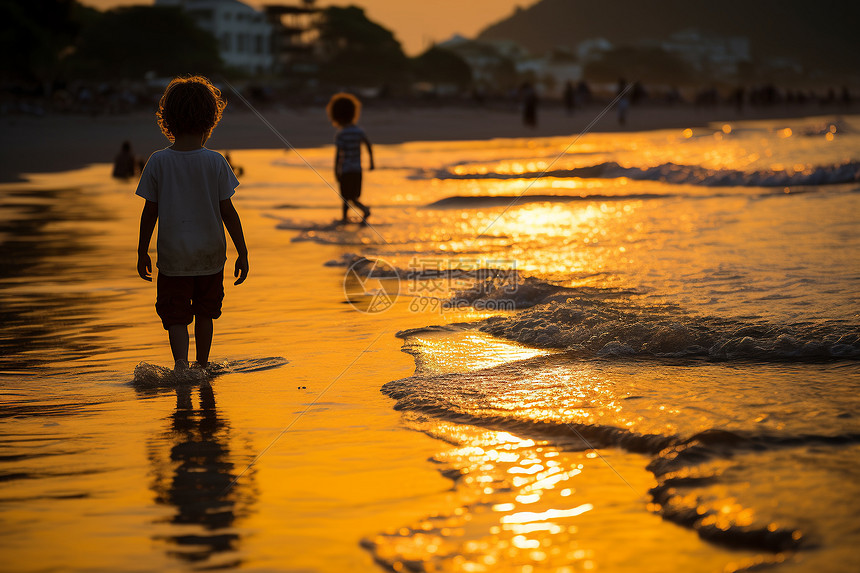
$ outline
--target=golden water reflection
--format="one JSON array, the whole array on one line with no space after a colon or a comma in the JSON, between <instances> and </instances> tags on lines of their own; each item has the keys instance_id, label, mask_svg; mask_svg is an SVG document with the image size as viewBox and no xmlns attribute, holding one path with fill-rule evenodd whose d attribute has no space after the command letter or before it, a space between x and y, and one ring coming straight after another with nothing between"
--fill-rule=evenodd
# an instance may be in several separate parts
<instances>
[{"instance_id":1,"label":"golden water reflection","mask_svg":"<svg viewBox=\"0 0 860 573\"><path fill-rule=\"evenodd\" d=\"M665 571L665 556L696 547L690 559L672 557L691 570L704 560L713 559L719 552L701 547L695 534L678 528L643 510L645 492L653 483L653 477L643 470L641 457L613 452L603 453L633 486L627 487L603 460L588 456L586 452L565 451L541 441L522 438L506 431L495 431L408 414L405 419L410 426L451 443L464 444L433 456L443 474L454 480L460 506L431 515L415 523L379 534L363 542L381 563L395 571L410 571L420 562L422 571L450 572L459 571L491 572L612 570ZM651 537L665 535L675 540L674 548L654 544ZM632 566L634 556L642 560L641 568Z\"/></svg>"},{"instance_id":2,"label":"golden water reflection","mask_svg":"<svg viewBox=\"0 0 860 573\"><path fill-rule=\"evenodd\" d=\"M641 572L675 570L736 570L789 560L802 569L803 553L796 553L800 542L807 543L809 523L840 538L850 535L851 507L816 506L831 472L840 472L853 454L842 446L824 450L817 446L744 448L742 436L782 432L839 432L846 424L835 404L843 393L839 366L826 374L817 369L818 382L810 387L801 380L797 368L779 365L749 369L716 364L583 360L562 352L540 353L511 341L488 338L486 333L448 328L420 330L409 335L403 348L415 357L419 367L414 377L386 384L386 392L397 399L407 426L455 446L433 456L442 474L452 480L458 504L407 526L384 532L365 541L378 559L395 570L408 570L418 562L424 571L578 571L591 568ZM758 412L755 418L738 415L738 395ZM469 355L470 347L487 349L487 362ZM704 437L685 443L681 439L701 433ZM814 462L802 463L797 455L813 456ZM797 412L797 404L809 405L809 411ZM804 493L813 483L818 494ZM520 356L519 360L505 361L504 356Z\"/></svg>"},{"instance_id":3,"label":"golden water reflection","mask_svg":"<svg viewBox=\"0 0 860 573\"><path fill-rule=\"evenodd\" d=\"M224 321L220 348L245 355L288 350L302 384L336 373L343 365L332 359L365 348L363 324L336 308L340 291L320 264L349 252L370 252L406 264L415 253L516 259L521 269L587 286L650 289L696 311L753 313L844 305L854 294L826 280L853 267L856 194L824 202L811 193L795 202L753 197L748 189L714 189L629 180L543 179L528 192L545 193L547 188L591 195L676 194L684 198L542 202L459 210L425 209L421 206L452 195L517 194L530 180L471 181L406 180L415 169L469 159L527 170L540 168L564 147L541 141L542 150L515 142L395 146L380 149L380 161L395 167L376 171L366 191L387 244L369 230L324 231L312 226L332 219L337 198L300 161L280 151L248 151L235 154L248 169L236 199L256 250L257 273ZM397 455L423 470L424 453L379 422L391 405L375 392L397 361L381 353L349 383L336 387L365 390L339 400L364 407L328 418L313 411L304 419L309 429L288 455L269 454L263 503L257 504L256 476L246 473L236 490L221 492L244 466L232 427L263 428L254 439L254 452L265 446L294 409L293 382L269 381L264 393L231 379L218 381L220 392L232 387L230 420L203 388L177 392L175 410L155 436L132 442L147 444L147 459L129 471L143 484L144 501L121 505L132 486L105 495L116 474L11 481L17 521L30 537L8 536L34 556L46 545L51 558L33 562L49 568L92 566L92 561L63 554L77 539L99 540L85 527L140 533L141 538L93 550L112 565L132 563L150 536L179 564L236 564L242 559L242 517L256 504L270 514L254 522L258 553L283 567L298 545L314 545L315 555L301 563L332 563L324 550L337 543L354 548L362 522L394 496L363 496L338 486L388 484L380 474ZM646 493L656 483L644 457L609 448L601 451L566 451L537 437L414 416L405 419L412 427L445 440L433 461L455 483L457 506L435 503L437 514L367 540L379 558L394 569L517 571L601 569L635 571L698 570L730 560L740 568L761 557L721 551L701 542L693 532L661 520ZM51 366L80 366L79 356L99 355L94 367L110 373L84 390L101 396L130 373L126 363L167 353L147 292L121 261L138 207L130 189L119 189L103 166L73 174L34 179L39 194L14 199L63 207L35 244L39 270L4 277L5 301L57 326L32 335L27 312L15 324L13 354L23 360L60 356ZM810 433L851 423L852 394L839 392L841 376L815 372L815 384L797 384L801 372L773 373L763 366L736 370L635 368L613 376L568 364L553 369L542 366L521 380L473 378L450 380L452 401L466 383L497 392L479 404L459 404L477 416L610 424L640 432L683 433L720 425L752 431ZM823 511L834 515L832 527L820 526L845 563L856 555L856 488L843 477L856 473L856 446L846 456L789 450L768 456L736 457L735 487L710 498L691 488L676 488L679 508L701 510L705 526L764 522L779 527L800 515L821 520ZM733 141L742 129L718 129L727 147L714 150L714 130L691 132L688 147L673 155L682 135L666 133L660 146L648 135L594 137L581 152L617 151L643 165L682 161L696 155L711 167L799 167L797 148L806 145L797 132L779 140L796 147L790 153L771 148L771 139ZM32 376L15 381L24 396L49 397L72 412L59 429L37 428L68 459L60 467L96 467L105 443L115 444L123 463L135 459L127 437L72 440L96 426L107 435L124 426L97 426L103 419L148 423L154 408L114 406L113 417L69 402L70 386ZM455 357L438 342L424 364L440 373L488 369L514 359L540 358L544 351L516 348L478 334L465 334ZM78 289L89 296L80 301L58 297L57 319L45 319L42 299L59 292L73 298ZM433 315L389 320L400 329L445 320ZM820 286L814 306L794 284L815 279ZM303 152L316 166L328 166L330 149ZM833 163L810 145L803 161L812 165ZM40 457L19 463L52 470L59 457ZM124 515L100 517L104 499L117 503ZM782 480L777 489L754 471L761 465ZM754 299L773 292L799 297L786 302ZM84 217L91 232L67 241ZM315 251L290 242L294 235L320 246ZM741 412L734 397L744 395L753 412ZM296 524L289 511L301 506L306 520ZM404 512L386 516L385 524L400 525ZM153 496L166 517L155 518L150 507ZM43 491L54 487L65 500L56 502ZM298 233L275 228L291 218ZM341 414L345 407L334 402L320 407ZM751 260L760 262L758 274L745 274ZM306 489L289 491L298 475ZM351 509L350 519L338 519L342 507ZM789 407L768 401L778 393ZM575 159L583 164L602 160L594 156ZM620 481L605 459L633 486ZM332 480L332 471L355 472ZM828 235L813 233L825 221ZM524 161L527 152L547 157ZM6 427L21 433L13 417ZM474 237L497 219L484 237Z\"/></svg>"}]
</instances>

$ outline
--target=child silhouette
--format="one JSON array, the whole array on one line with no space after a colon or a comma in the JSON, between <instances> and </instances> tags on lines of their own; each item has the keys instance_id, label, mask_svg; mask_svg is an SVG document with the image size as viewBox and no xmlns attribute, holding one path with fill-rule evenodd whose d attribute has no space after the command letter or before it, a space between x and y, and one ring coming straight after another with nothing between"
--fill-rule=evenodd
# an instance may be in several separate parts
<instances>
[{"instance_id":1,"label":"child silhouette","mask_svg":"<svg viewBox=\"0 0 860 573\"><path fill-rule=\"evenodd\" d=\"M197 365L207 368L213 333L213 320L220 316L223 297L223 270L226 258L225 226L238 252L234 276L238 277L234 284L241 284L246 278L249 270L247 249L240 220L231 200L239 183L223 156L203 146L219 121L226 103L218 90L204 77L194 76L171 80L160 101L157 116L162 133L173 143L170 147L153 153L143 171L135 194L147 199L141 215L137 269L141 278L151 282L152 263L147 251L157 221L159 225L157 241L157 265L158 269L156 310L168 334L176 372L188 370L189 324L194 321Z\"/></svg>"},{"instance_id":2,"label":"child silhouette","mask_svg":"<svg viewBox=\"0 0 860 573\"><path fill-rule=\"evenodd\" d=\"M369 169L374 170L372 147L364 131L356 125L362 105L355 96L347 93L338 93L332 97L327 107L327 113L330 120L338 129L335 140L336 149L334 171L340 186L340 194L343 202L341 223L349 223L347 213L351 203L362 212L362 225L366 225L371 210L359 201L362 185L361 142L366 145L369 158Z\"/></svg>"}]
</instances>

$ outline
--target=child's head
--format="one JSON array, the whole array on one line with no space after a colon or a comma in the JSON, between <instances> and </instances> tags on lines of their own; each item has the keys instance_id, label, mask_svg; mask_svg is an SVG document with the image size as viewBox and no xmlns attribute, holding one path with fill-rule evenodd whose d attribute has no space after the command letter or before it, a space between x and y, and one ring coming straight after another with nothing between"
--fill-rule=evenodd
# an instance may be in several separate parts
<instances>
[{"instance_id":1,"label":"child's head","mask_svg":"<svg viewBox=\"0 0 860 573\"><path fill-rule=\"evenodd\" d=\"M361 109L361 103L356 97L348 93L338 93L333 96L327 106L326 110L329 118L336 127L343 127L355 123L359 117Z\"/></svg>"},{"instance_id":2,"label":"child's head","mask_svg":"<svg viewBox=\"0 0 860 573\"><path fill-rule=\"evenodd\" d=\"M210 136L211 132L221 119L226 102L221 96L221 92L204 76L177 77L171 81L160 100L157 114L158 124L162 132L170 141L174 141L177 135L203 135L203 142Z\"/></svg>"}]
</instances>

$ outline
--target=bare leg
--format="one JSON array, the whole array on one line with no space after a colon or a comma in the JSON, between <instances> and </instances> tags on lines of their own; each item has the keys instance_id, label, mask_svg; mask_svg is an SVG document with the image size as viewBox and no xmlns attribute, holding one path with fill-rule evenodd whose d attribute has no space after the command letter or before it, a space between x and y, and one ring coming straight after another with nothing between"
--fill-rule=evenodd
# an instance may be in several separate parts
<instances>
[{"instance_id":1,"label":"bare leg","mask_svg":"<svg viewBox=\"0 0 860 573\"><path fill-rule=\"evenodd\" d=\"M197 363L204 368L208 366L208 362L213 336L213 319L200 316L195 316L195 335L196 357Z\"/></svg>"},{"instance_id":2,"label":"bare leg","mask_svg":"<svg viewBox=\"0 0 860 573\"><path fill-rule=\"evenodd\" d=\"M349 206L347 200L344 199L342 205L342 217L341 222L345 222L344 223L348 221L347 213L348 213Z\"/></svg>"},{"instance_id":3,"label":"bare leg","mask_svg":"<svg viewBox=\"0 0 860 573\"><path fill-rule=\"evenodd\" d=\"M182 361L187 367L187 363L189 343L189 338L187 325L172 325L168 327L168 332L170 345L174 360L178 364Z\"/></svg>"},{"instance_id":4,"label":"bare leg","mask_svg":"<svg viewBox=\"0 0 860 573\"><path fill-rule=\"evenodd\" d=\"M352 202L355 206L361 210L363 214L363 218L362 223L366 225L366 220L370 213L370 209L359 201L358 199L353 199Z\"/></svg>"}]
</instances>

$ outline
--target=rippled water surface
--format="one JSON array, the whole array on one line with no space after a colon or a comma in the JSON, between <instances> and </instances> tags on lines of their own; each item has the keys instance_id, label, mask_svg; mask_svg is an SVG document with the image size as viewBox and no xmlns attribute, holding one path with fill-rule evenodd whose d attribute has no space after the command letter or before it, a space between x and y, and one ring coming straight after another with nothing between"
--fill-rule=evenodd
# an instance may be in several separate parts
<instances>
[{"instance_id":1,"label":"rippled water surface","mask_svg":"<svg viewBox=\"0 0 860 573\"><path fill-rule=\"evenodd\" d=\"M860 348L860 232L860 119L824 117L800 120L722 124L688 130L528 140L416 143L376 148L377 171L366 173L364 197L373 210L370 227L331 225L339 209L329 181L331 149L232 152L245 171L236 199L251 245L251 279L227 291L224 317L217 322L214 356L221 369L211 383L177 384L146 363L167 363L168 349L153 310L154 291L134 275L133 256L140 205L131 185L108 181L108 166L98 165L2 187L3 240L0 459L3 552L11 570L179 570L219 567L261 570L620 571L852 570L857 567ZM399 299L385 313L359 313L343 300L344 271L355 262L364 274L376 258L387 264L379 289L399 277Z\"/></svg>"}]
</instances>

